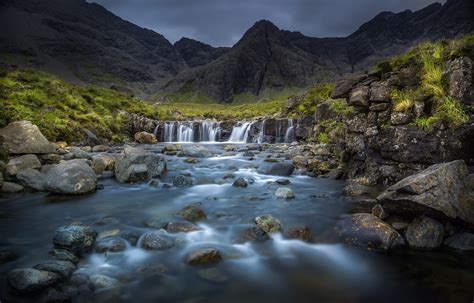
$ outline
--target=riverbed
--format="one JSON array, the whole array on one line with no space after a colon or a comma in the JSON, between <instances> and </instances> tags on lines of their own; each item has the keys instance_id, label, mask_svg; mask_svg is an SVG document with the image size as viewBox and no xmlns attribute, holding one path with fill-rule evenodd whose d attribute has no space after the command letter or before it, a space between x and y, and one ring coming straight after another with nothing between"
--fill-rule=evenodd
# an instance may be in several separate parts
<instances>
[{"instance_id":1,"label":"riverbed","mask_svg":"<svg viewBox=\"0 0 474 303\"><path fill-rule=\"evenodd\" d=\"M145 250L128 241L125 251L113 253L89 253L82 257L75 273L88 275L101 274L118 279L122 285L112 290L93 292L66 285L62 286L73 294L73 302L263 302L449 302L471 302L474 298L474 255L446 249L431 252L401 249L386 253L369 251L341 243L333 229L351 200L340 195L345 181L309 177L297 171L288 178L261 174L256 170L268 156L279 157L267 151L244 157L245 144L236 144L237 152L225 153L222 144L205 144L215 154L194 164L185 163L183 157L166 156L168 173L151 184L123 184L110 179L98 182L103 188L92 194L81 196L60 196L43 193L30 193L0 197L0 250L12 250L19 256L16 260L0 265L0 302L35 302L36 298L16 296L7 288L5 274L13 268L31 267L47 259L56 228L78 221L91 226L99 233L120 233L138 237L145 232L158 229L145 224L154 220L179 221L175 214L186 205L197 204L207 214L207 219L197 222L201 230L185 233L162 234L173 239L175 245L168 250L156 251ZM254 225L254 217L269 213L281 222L283 230L293 227L308 227L312 235L310 242L285 238L281 232L271 233L268 241L242 241L240 235L243 230ZM187 252L201 247L213 247L221 252L223 260L216 264L192 266L184 262ZM295 193L295 199L278 199L274 194L279 185L274 182L283 178L291 181L287 186ZM193 178L193 186L181 188L169 186L173 177L185 173ZM237 177L244 177L250 184L244 188L233 187L231 182ZM157 144L146 148L159 152L164 145ZM283 154L279 161L285 161ZM232 174L232 178L222 179Z\"/></svg>"}]
</instances>

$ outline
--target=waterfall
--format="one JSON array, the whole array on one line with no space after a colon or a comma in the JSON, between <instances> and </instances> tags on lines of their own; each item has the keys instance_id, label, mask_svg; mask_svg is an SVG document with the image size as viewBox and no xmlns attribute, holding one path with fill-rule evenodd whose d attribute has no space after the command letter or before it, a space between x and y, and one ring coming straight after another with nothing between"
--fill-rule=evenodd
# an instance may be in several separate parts
<instances>
[{"instance_id":1,"label":"waterfall","mask_svg":"<svg viewBox=\"0 0 474 303\"><path fill-rule=\"evenodd\" d=\"M258 138L257 143L259 143L260 144L265 142L265 125L267 120L265 119L264 119L261 124L261 128Z\"/></svg>"},{"instance_id":2,"label":"waterfall","mask_svg":"<svg viewBox=\"0 0 474 303\"><path fill-rule=\"evenodd\" d=\"M228 141L228 142L241 143L247 143L248 138L250 129L250 126L253 124L250 122L243 122L233 127L231 135Z\"/></svg>"},{"instance_id":3,"label":"waterfall","mask_svg":"<svg viewBox=\"0 0 474 303\"><path fill-rule=\"evenodd\" d=\"M200 123L200 141L203 142L214 142L218 141L221 132L220 123L218 122L209 121L205 120Z\"/></svg>"},{"instance_id":4,"label":"waterfall","mask_svg":"<svg viewBox=\"0 0 474 303\"><path fill-rule=\"evenodd\" d=\"M179 122L178 129L177 138L178 142L193 142L194 140L194 128L193 130L194 123L192 122Z\"/></svg>"},{"instance_id":5,"label":"waterfall","mask_svg":"<svg viewBox=\"0 0 474 303\"><path fill-rule=\"evenodd\" d=\"M284 140L285 143L290 143L294 141L295 140L294 131L294 124L293 119L289 119L288 122L288 128L287 128Z\"/></svg>"},{"instance_id":6,"label":"waterfall","mask_svg":"<svg viewBox=\"0 0 474 303\"><path fill-rule=\"evenodd\" d=\"M153 131L153 135L157 138L157 136L159 128L159 124L157 124Z\"/></svg>"},{"instance_id":7,"label":"waterfall","mask_svg":"<svg viewBox=\"0 0 474 303\"><path fill-rule=\"evenodd\" d=\"M166 142L173 142L174 140L175 135L176 131L176 123L174 122L165 122L164 125L164 130L163 141Z\"/></svg>"}]
</instances>

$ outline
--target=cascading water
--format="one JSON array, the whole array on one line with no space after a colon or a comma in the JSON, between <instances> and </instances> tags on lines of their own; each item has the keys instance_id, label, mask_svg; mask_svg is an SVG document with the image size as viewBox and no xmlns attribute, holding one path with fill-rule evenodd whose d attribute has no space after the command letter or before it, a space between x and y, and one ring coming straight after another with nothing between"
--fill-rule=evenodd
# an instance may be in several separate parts
<instances>
[{"instance_id":1,"label":"cascading water","mask_svg":"<svg viewBox=\"0 0 474 303\"><path fill-rule=\"evenodd\" d=\"M247 143L250 128L252 124L251 122L243 122L233 127L231 135L228 141L228 142L241 143Z\"/></svg>"},{"instance_id":2,"label":"cascading water","mask_svg":"<svg viewBox=\"0 0 474 303\"><path fill-rule=\"evenodd\" d=\"M295 139L294 128L294 123L293 119L289 119L288 122L288 128L287 128L284 140L285 143L290 143L294 141Z\"/></svg>"},{"instance_id":3,"label":"cascading water","mask_svg":"<svg viewBox=\"0 0 474 303\"><path fill-rule=\"evenodd\" d=\"M202 121L200 124L200 141L203 142L214 142L218 141L219 138L222 130L220 127L220 123L219 122L209 121Z\"/></svg>"},{"instance_id":4,"label":"cascading water","mask_svg":"<svg viewBox=\"0 0 474 303\"><path fill-rule=\"evenodd\" d=\"M265 142L265 125L267 120L265 119L264 119L261 124L261 130L259 134L257 142L260 144Z\"/></svg>"},{"instance_id":5,"label":"cascading water","mask_svg":"<svg viewBox=\"0 0 474 303\"><path fill-rule=\"evenodd\" d=\"M180 122L178 127L178 131L177 136L178 142L193 142L194 140L194 123L192 122Z\"/></svg>"}]
</instances>

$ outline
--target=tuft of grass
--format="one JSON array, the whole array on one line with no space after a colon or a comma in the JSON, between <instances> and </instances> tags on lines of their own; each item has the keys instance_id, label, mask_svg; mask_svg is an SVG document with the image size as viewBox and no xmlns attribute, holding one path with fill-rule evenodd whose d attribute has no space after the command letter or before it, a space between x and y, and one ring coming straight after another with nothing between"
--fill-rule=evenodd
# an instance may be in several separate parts
<instances>
[{"instance_id":1,"label":"tuft of grass","mask_svg":"<svg viewBox=\"0 0 474 303\"><path fill-rule=\"evenodd\" d=\"M433 116L427 117L428 116L425 116L415 119L414 123L419 127L422 129L427 130L431 125L439 120L438 117Z\"/></svg>"},{"instance_id":2,"label":"tuft of grass","mask_svg":"<svg viewBox=\"0 0 474 303\"><path fill-rule=\"evenodd\" d=\"M414 104L414 91L394 90L391 94L392 101L394 102L394 106L393 107L395 111L400 112L408 113L412 111Z\"/></svg>"},{"instance_id":3,"label":"tuft of grass","mask_svg":"<svg viewBox=\"0 0 474 303\"><path fill-rule=\"evenodd\" d=\"M334 99L336 100L331 100L330 107L330 108L338 114L346 118L350 115L355 112L355 108L352 106L348 105L347 101L344 99Z\"/></svg>"},{"instance_id":4,"label":"tuft of grass","mask_svg":"<svg viewBox=\"0 0 474 303\"><path fill-rule=\"evenodd\" d=\"M324 132L320 133L319 133L317 137L317 141L320 143L326 144L330 143L330 139L328 134Z\"/></svg>"}]
</instances>

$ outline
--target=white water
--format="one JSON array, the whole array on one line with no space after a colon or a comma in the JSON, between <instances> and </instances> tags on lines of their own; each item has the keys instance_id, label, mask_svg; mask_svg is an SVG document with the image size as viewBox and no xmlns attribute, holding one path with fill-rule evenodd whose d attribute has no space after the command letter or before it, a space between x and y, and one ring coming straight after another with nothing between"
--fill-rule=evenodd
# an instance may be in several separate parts
<instances>
[{"instance_id":1,"label":"white water","mask_svg":"<svg viewBox=\"0 0 474 303\"><path fill-rule=\"evenodd\" d=\"M237 124L239 125L234 126L230 137L228 141L228 142L237 143L247 143L250 127L253 124L250 122L245 122L241 123Z\"/></svg>"},{"instance_id":2,"label":"white water","mask_svg":"<svg viewBox=\"0 0 474 303\"><path fill-rule=\"evenodd\" d=\"M284 140L285 143L290 143L295 140L294 135L294 124L293 119L289 119L288 122L288 128L287 128Z\"/></svg>"}]
</instances>

